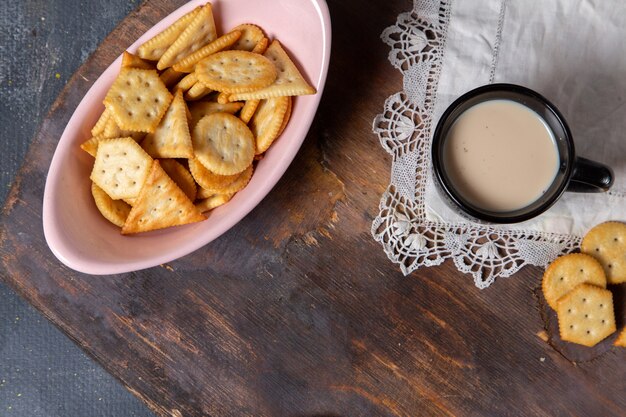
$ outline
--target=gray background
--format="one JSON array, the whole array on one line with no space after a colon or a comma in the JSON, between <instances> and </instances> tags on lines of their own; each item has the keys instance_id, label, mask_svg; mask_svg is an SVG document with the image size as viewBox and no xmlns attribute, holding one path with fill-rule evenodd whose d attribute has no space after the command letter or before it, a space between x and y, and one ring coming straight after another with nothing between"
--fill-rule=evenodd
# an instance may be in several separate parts
<instances>
[{"instance_id":1,"label":"gray background","mask_svg":"<svg viewBox=\"0 0 626 417\"><path fill-rule=\"evenodd\" d=\"M1 0L0 12L0 201L4 203L10 187L30 143L42 119L68 79L96 48L108 33L131 11L138 6L139 0ZM154 416L151 412L58 330L10 289L0 283L0 417L43 417Z\"/></svg>"}]
</instances>

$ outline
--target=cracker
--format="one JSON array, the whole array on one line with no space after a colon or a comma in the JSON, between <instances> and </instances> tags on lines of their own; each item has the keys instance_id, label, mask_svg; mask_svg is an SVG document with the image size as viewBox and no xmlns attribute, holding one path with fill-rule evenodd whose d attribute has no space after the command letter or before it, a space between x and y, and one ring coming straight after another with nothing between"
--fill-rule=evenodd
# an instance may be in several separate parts
<instances>
[{"instance_id":1,"label":"cracker","mask_svg":"<svg viewBox=\"0 0 626 417\"><path fill-rule=\"evenodd\" d=\"M148 134L141 144L142 148L153 158L189 158L193 157L193 149L187 115L187 109L181 91L179 90L166 113L161 122L153 134Z\"/></svg>"},{"instance_id":2,"label":"cracker","mask_svg":"<svg viewBox=\"0 0 626 417\"><path fill-rule=\"evenodd\" d=\"M188 56L173 65L174 70L188 73L193 72L196 65L199 62L210 55L223 50L234 44L241 36L242 32L238 30L234 30L222 36Z\"/></svg>"},{"instance_id":3,"label":"cracker","mask_svg":"<svg viewBox=\"0 0 626 417\"><path fill-rule=\"evenodd\" d=\"M111 117L111 114L108 109L105 108L105 109L94 126L91 131L92 136L98 136L103 134L106 126L108 122Z\"/></svg>"},{"instance_id":4,"label":"cracker","mask_svg":"<svg viewBox=\"0 0 626 417\"><path fill-rule=\"evenodd\" d=\"M580 284L565 296L558 300L557 307L560 335L562 340L587 346L592 347L616 331L616 327L613 306L613 300L611 291L588 284Z\"/></svg>"},{"instance_id":5,"label":"cracker","mask_svg":"<svg viewBox=\"0 0 626 417\"><path fill-rule=\"evenodd\" d=\"M109 221L119 227L123 226L130 212L131 208L128 204L121 200L114 200L103 190L94 183L92 183L91 191L96 205L101 214Z\"/></svg>"},{"instance_id":6,"label":"cracker","mask_svg":"<svg viewBox=\"0 0 626 417\"><path fill-rule=\"evenodd\" d=\"M162 55L157 64L157 68L161 70L171 66L175 63L190 55L217 38L217 33L212 11L211 3L207 3L174 42Z\"/></svg>"},{"instance_id":7,"label":"cracker","mask_svg":"<svg viewBox=\"0 0 626 417\"><path fill-rule=\"evenodd\" d=\"M154 65L133 54L132 54L127 51L125 51L122 56L122 68L133 68L146 69L150 70L155 68Z\"/></svg>"},{"instance_id":8,"label":"cracker","mask_svg":"<svg viewBox=\"0 0 626 417\"><path fill-rule=\"evenodd\" d=\"M241 120L248 124L252 118L256 111L261 101L253 98L252 100L247 100L241 110L240 115Z\"/></svg>"},{"instance_id":9,"label":"cracker","mask_svg":"<svg viewBox=\"0 0 626 417\"><path fill-rule=\"evenodd\" d=\"M289 98L289 102L287 110L283 119L283 121L280 129L278 135L280 137L286 128L290 120L293 108L293 100L290 96Z\"/></svg>"},{"instance_id":10,"label":"cracker","mask_svg":"<svg viewBox=\"0 0 626 417\"><path fill-rule=\"evenodd\" d=\"M595 285L602 288L606 288L606 279L604 271L601 264L592 257L584 254L576 253L559 257L549 265L543 276L542 285L543 294L547 302L552 308L556 310L558 300L580 284L585 283Z\"/></svg>"},{"instance_id":11,"label":"cracker","mask_svg":"<svg viewBox=\"0 0 626 417\"><path fill-rule=\"evenodd\" d=\"M172 68L168 68L160 74L161 81L162 79L167 88L171 88L179 82L187 74L180 72L176 71Z\"/></svg>"},{"instance_id":12,"label":"cracker","mask_svg":"<svg viewBox=\"0 0 626 417\"><path fill-rule=\"evenodd\" d=\"M262 29L256 25L252 24L243 24L234 28L233 31L237 31L241 32L241 35L237 42L232 46L232 50L242 50L252 52L257 45L265 37Z\"/></svg>"},{"instance_id":13,"label":"cracker","mask_svg":"<svg viewBox=\"0 0 626 417\"><path fill-rule=\"evenodd\" d=\"M192 86L185 94L185 100L193 101L201 99L213 91L202 84L202 83L198 82Z\"/></svg>"},{"instance_id":14,"label":"cracker","mask_svg":"<svg viewBox=\"0 0 626 417\"><path fill-rule=\"evenodd\" d=\"M180 18L174 23L166 29L140 46L137 51L137 55L142 58L153 61L158 61L166 50L172 45L188 26L196 17L202 8L198 7Z\"/></svg>"},{"instance_id":15,"label":"cracker","mask_svg":"<svg viewBox=\"0 0 626 417\"><path fill-rule=\"evenodd\" d=\"M267 150L278 136L285 115L289 104L289 97L277 97L264 100L262 100L249 123L250 128L256 139L256 149L255 154L262 154Z\"/></svg>"},{"instance_id":16,"label":"cracker","mask_svg":"<svg viewBox=\"0 0 626 417\"><path fill-rule=\"evenodd\" d=\"M98 136L102 136L104 138L113 138L132 137L136 141L140 141L145 135L145 133L126 130L121 129L117 124L114 118L111 116L107 122L102 133Z\"/></svg>"},{"instance_id":17,"label":"cracker","mask_svg":"<svg viewBox=\"0 0 626 417\"><path fill-rule=\"evenodd\" d=\"M138 233L202 221L206 218L196 208L186 195L166 173L160 165L158 160L154 160L152 164L147 178L135 203L122 229L122 234Z\"/></svg>"},{"instance_id":18,"label":"cracker","mask_svg":"<svg viewBox=\"0 0 626 417\"><path fill-rule=\"evenodd\" d=\"M267 87L256 91L244 93L236 93L231 95L230 100L235 101L254 99L265 99L273 97L286 96L294 96L315 94L316 90L307 83L295 65L291 60L278 41L274 40L263 55L273 62L277 70L278 74L274 83Z\"/></svg>"},{"instance_id":19,"label":"cracker","mask_svg":"<svg viewBox=\"0 0 626 417\"><path fill-rule=\"evenodd\" d=\"M219 175L214 173L209 170L196 158L193 158L188 160L190 170L193 177L203 191L203 197L198 196L197 198L207 198L206 192L210 193L209 195L217 194L220 190L225 189L238 179L240 174L228 175Z\"/></svg>"},{"instance_id":20,"label":"cracker","mask_svg":"<svg viewBox=\"0 0 626 417\"><path fill-rule=\"evenodd\" d=\"M277 74L276 68L269 59L261 55L245 51L230 50L219 52L208 57L203 60L196 65L196 71L199 81L209 88L217 91L231 93L240 93L254 91L269 86L276 80Z\"/></svg>"},{"instance_id":21,"label":"cracker","mask_svg":"<svg viewBox=\"0 0 626 417\"><path fill-rule=\"evenodd\" d=\"M619 222L606 222L592 228L584 237L581 244L581 251L594 257L601 263L604 268L607 278L608 284L617 284L626 282L626 224Z\"/></svg>"},{"instance_id":22,"label":"cracker","mask_svg":"<svg viewBox=\"0 0 626 417\"><path fill-rule=\"evenodd\" d=\"M110 110L118 126L122 129L150 133L155 131L173 98L155 70L144 70L132 68L123 68L108 93L104 101L105 106Z\"/></svg>"},{"instance_id":23,"label":"cracker","mask_svg":"<svg viewBox=\"0 0 626 417\"><path fill-rule=\"evenodd\" d=\"M206 168L219 175L232 175L244 171L253 161L255 148L254 137L248 126L238 118L228 113L216 113L203 117L193 129L192 139L195 156Z\"/></svg>"},{"instance_id":24,"label":"cracker","mask_svg":"<svg viewBox=\"0 0 626 417\"><path fill-rule=\"evenodd\" d=\"M620 347L626 347L626 328L624 328L618 336L616 340L614 341L614 345Z\"/></svg>"},{"instance_id":25,"label":"cracker","mask_svg":"<svg viewBox=\"0 0 626 417\"><path fill-rule=\"evenodd\" d=\"M233 194L243 189L247 186L251 179L253 174L253 165L251 164L248 168L238 175L237 179L232 183L226 187L219 190L219 194Z\"/></svg>"},{"instance_id":26,"label":"cracker","mask_svg":"<svg viewBox=\"0 0 626 417\"><path fill-rule=\"evenodd\" d=\"M148 174L152 158L131 138L121 138L119 139L106 139L99 142L94 166L90 178L112 198L116 200L127 198L133 198L137 196Z\"/></svg>"},{"instance_id":27,"label":"cracker","mask_svg":"<svg viewBox=\"0 0 626 417\"><path fill-rule=\"evenodd\" d=\"M214 193L216 192L208 190L201 187L198 187L196 198L198 200L202 200L210 197L216 194Z\"/></svg>"},{"instance_id":28,"label":"cracker","mask_svg":"<svg viewBox=\"0 0 626 417\"><path fill-rule=\"evenodd\" d=\"M243 103L235 103L221 104L213 102L200 101L202 102L194 102L189 104L189 108L191 115L190 129L193 129L199 120L200 121L205 116L216 113L227 113L234 114L243 107Z\"/></svg>"},{"instance_id":29,"label":"cracker","mask_svg":"<svg viewBox=\"0 0 626 417\"><path fill-rule=\"evenodd\" d=\"M196 200L197 188L196 183L188 170L180 163L173 159L163 159L159 161L161 166L168 176L172 179L191 201Z\"/></svg>"},{"instance_id":30,"label":"cracker","mask_svg":"<svg viewBox=\"0 0 626 417\"><path fill-rule=\"evenodd\" d=\"M209 211L227 203L232 198L232 194L217 194L209 197L205 199L198 201L195 205L198 210L203 213Z\"/></svg>"},{"instance_id":31,"label":"cracker","mask_svg":"<svg viewBox=\"0 0 626 417\"><path fill-rule=\"evenodd\" d=\"M198 81L197 74L195 73L190 73L183 78L175 85L174 90L174 91L181 90L185 92L194 86Z\"/></svg>"},{"instance_id":32,"label":"cracker","mask_svg":"<svg viewBox=\"0 0 626 417\"><path fill-rule=\"evenodd\" d=\"M80 145L81 149L88 153L95 158L97 153L98 145L99 142L105 138L105 137L101 135L99 136L95 136L84 142Z\"/></svg>"},{"instance_id":33,"label":"cracker","mask_svg":"<svg viewBox=\"0 0 626 417\"><path fill-rule=\"evenodd\" d=\"M265 37L263 37L257 44L252 51L254 53L260 54L264 54L266 51L269 45L269 39Z\"/></svg>"}]
</instances>

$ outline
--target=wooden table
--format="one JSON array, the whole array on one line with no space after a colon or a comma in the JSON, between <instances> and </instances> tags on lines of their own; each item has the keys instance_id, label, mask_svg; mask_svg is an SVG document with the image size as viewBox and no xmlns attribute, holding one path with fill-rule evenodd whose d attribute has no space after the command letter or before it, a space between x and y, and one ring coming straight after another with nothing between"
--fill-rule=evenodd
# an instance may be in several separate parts
<instances>
[{"instance_id":1,"label":"wooden table","mask_svg":"<svg viewBox=\"0 0 626 417\"><path fill-rule=\"evenodd\" d=\"M178 261L145 271L106 277L83 276L61 265L46 246L41 225L42 196L47 168L65 124L87 89L124 47L184 1L148 0L125 20L75 74L46 117L7 200L0 225L0 249L3 279L83 348L160 416L458 416L560 415L599 416L626 415L625 351L613 349L587 355L561 344L554 335L554 320L546 313L538 293L541 270L529 268L480 292L470 278L457 272L452 262L403 277L370 235L371 222L377 213L379 199L388 184L391 162L371 131L371 122L388 96L402 89L401 75L387 62L387 48L379 39L380 32L413 5L408 1L363 2L354 0L329 0L333 24L333 51L326 90L317 116L304 145L286 175L260 206L220 239Z\"/></svg>"}]
</instances>

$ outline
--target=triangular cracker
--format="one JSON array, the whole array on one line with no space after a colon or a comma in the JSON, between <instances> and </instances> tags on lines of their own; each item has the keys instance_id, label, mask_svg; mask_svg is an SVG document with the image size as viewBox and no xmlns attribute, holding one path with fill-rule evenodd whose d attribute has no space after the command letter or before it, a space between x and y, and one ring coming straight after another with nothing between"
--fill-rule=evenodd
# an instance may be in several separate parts
<instances>
[{"instance_id":1,"label":"triangular cracker","mask_svg":"<svg viewBox=\"0 0 626 417\"><path fill-rule=\"evenodd\" d=\"M193 158L193 149L190 132L188 124L186 104L183 99L182 91L178 90L173 101L155 132L147 135L141 144L143 148L148 154L154 158Z\"/></svg>"},{"instance_id":2,"label":"triangular cracker","mask_svg":"<svg viewBox=\"0 0 626 417\"><path fill-rule=\"evenodd\" d=\"M185 194L165 172L156 159L133 207L122 229L122 234L127 234L143 232L202 221L206 218L193 204Z\"/></svg>"},{"instance_id":3,"label":"triangular cracker","mask_svg":"<svg viewBox=\"0 0 626 417\"><path fill-rule=\"evenodd\" d=\"M207 3L193 20L161 57L157 65L158 70L162 70L185 58L217 38L217 33L213 16L211 4Z\"/></svg>"},{"instance_id":4,"label":"triangular cracker","mask_svg":"<svg viewBox=\"0 0 626 417\"><path fill-rule=\"evenodd\" d=\"M154 65L133 54L132 54L125 50L122 57L122 68L133 68L146 69L151 70L149 69L154 69Z\"/></svg>"},{"instance_id":5,"label":"triangular cracker","mask_svg":"<svg viewBox=\"0 0 626 417\"><path fill-rule=\"evenodd\" d=\"M278 72L278 76L272 85L256 91L243 93L238 93L230 95L230 101L237 101L253 99L265 99L273 97L307 95L316 93L315 89L307 83L278 41L274 40L265 53L264 56L271 60L276 67Z\"/></svg>"},{"instance_id":6,"label":"triangular cracker","mask_svg":"<svg viewBox=\"0 0 626 417\"><path fill-rule=\"evenodd\" d=\"M137 51L138 56L144 59L155 61L158 61L166 50L177 40L180 35L196 17L202 8L198 7L179 19L165 30L154 37L139 47Z\"/></svg>"}]
</instances>

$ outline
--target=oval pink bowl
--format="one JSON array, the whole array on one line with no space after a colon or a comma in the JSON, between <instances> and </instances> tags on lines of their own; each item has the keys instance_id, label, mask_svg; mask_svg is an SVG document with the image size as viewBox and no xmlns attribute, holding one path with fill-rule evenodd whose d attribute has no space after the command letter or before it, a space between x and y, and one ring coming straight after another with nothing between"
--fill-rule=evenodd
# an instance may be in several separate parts
<instances>
[{"instance_id":1,"label":"oval pink bowl","mask_svg":"<svg viewBox=\"0 0 626 417\"><path fill-rule=\"evenodd\" d=\"M331 26L328 8L324 0L213 0L213 8L218 30L222 33L241 23L254 23L260 25L271 39L276 38L281 42L305 77L318 90L317 95L298 97L294 100L292 117L285 131L258 165L251 182L226 205L213 210L205 222L132 236L122 236L119 229L105 220L97 210L90 192L91 181L89 177L93 164L93 158L80 149L79 145L90 137L90 130L103 110L102 101L118 73L121 63L121 56L100 76L78 106L61 137L51 163L45 187L43 206L43 223L45 238L54 255L67 266L80 272L97 275L122 273L156 266L184 256L207 244L227 231L249 213L270 191L282 176L294 158L306 136L317 110L325 83L329 65L331 42ZM192 0L161 21L128 48L131 53L141 44L163 30L181 16L208 0Z\"/></svg>"}]
</instances>

